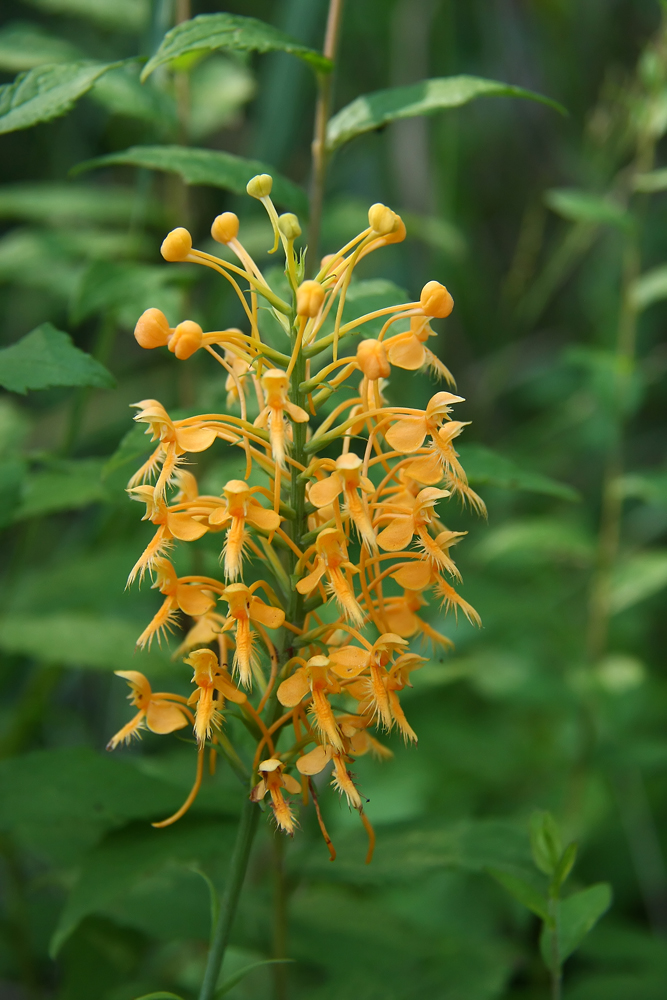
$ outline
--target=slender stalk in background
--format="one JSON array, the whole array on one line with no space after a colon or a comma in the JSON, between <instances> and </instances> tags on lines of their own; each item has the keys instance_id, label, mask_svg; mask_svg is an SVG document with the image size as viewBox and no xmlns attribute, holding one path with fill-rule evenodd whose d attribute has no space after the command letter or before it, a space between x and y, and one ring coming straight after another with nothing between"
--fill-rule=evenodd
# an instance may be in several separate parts
<instances>
[{"instance_id":1,"label":"slender stalk in background","mask_svg":"<svg viewBox=\"0 0 667 1000\"><path fill-rule=\"evenodd\" d=\"M326 148L326 128L330 116L333 86L333 72L318 74L318 90L312 151L313 169L310 201L308 274L312 275L319 260L319 250L324 192L328 159ZM324 56L335 62L339 42L344 0L330 0L323 52Z\"/></svg>"}]
</instances>

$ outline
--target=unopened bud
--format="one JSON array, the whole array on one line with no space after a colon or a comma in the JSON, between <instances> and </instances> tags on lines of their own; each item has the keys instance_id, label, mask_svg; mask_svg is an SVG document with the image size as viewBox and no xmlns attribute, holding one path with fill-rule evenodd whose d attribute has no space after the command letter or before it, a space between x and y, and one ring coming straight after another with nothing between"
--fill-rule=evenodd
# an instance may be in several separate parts
<instances>
[{"instance_id":1,"label":"unopened bud","mask_svg":"<svg viewBox=\"0 0 667 1000\"><path fill-rule=\"evenodd\" d=\"M324 289L319 282L312 280L306 280L297 288L297 313L299 316L316 317L323 303L325 294Z\"/></svg>"},{"instance_id":2,"label":"unopened bud","mask_svg":"<svg viewBox=\"0 0 667 1000\"><path fill-rule=\"evenodd\" d=\"M161 245L161 253L164 259L170 262L184 261L192 248L192 239L190 233L184 228L177 228L169 233Z\"/></svg>"},{"instance_id":3,"label":"unopened bud","mask_svg":"<svg viewBox=\"0 0 667 1000\"><path fill-rule=\"evenodd\" d=\"M357 363L360 369L367 378L372 381L389 377L391 369L383 343L374 339L367 339L360 342L357 348L356 357Z\"/></svg>"},{"instance_id":4,"label":"unopened bud","mask_svg":"<svg viewBox=\"0 0 667 1000\"><path fill-rule=\"evenodd\" d=\"M298 219L296 215L292 213L285 213L278 217L278 225L281 232L288 240L292 241L299 237L302 231Z\"/></svg>"},{"instance_id":5,"label":"unopened bud","mask_svg":"<svg viewBox=\"0 0 667 1000\"><path fill-rule=\"evenodd\" d=\"M261 174L253 177L246 186L246 190L249 195L257 199L268 197L271 193L273 180L270 174Z\"/></svg>"},{"instance_id":6,"label":"unopened bud","mask_svg":"<svg viewBox=\"0 0 667 1000\"><path fill-rule=\"evenodd\" d=\"M432 317L443 318L449 316L452 311L454 304L452 297L444 285L434 280L427 283L423 288L420 297L420 305L425 315Z\"/></svg>"},{"instance_id":7,"label":"unopened bud","mask_svg":"<svg viewBox=\"0 0 667 1000\"><path fill-rule=\"evenodd\" d=\"M400 216L396 215L396 219L395 228L389 234L384 237L385 245L393 244L402 242L406 237L406 228L404 223Z\"/></svg>"},{"instance_id":8,"label":"unopened bud","mask_svg":"<svg viewBox=\"0 0 667 1000\"><path fill-rule=\"evenodd\" d=\"M399 218L390 208L380 203L375 203L369 210L368 214L369 224L375 233L381 236L386 236L393 232Z\"/></svg>"},{"instance_id":9,"label":"unopened bud","mask_svg":"<svg viewBox=\"0 0 667 1000\"><path fill-rule=\"evenodd\" d=\"M142 348L151 349L166 345L171 331L165 315L158 308L148 308L139 318L135 327L134 334L136 340Z\"/></svg>"},{"instance_id":10,"label":"unopened bud","mask_svg":"<svg viewBox=\"0 0 667 1000\"><path fill-rule=\"evenodd\" d=\"M211 228L211 235L215 241L222 244L226 244L237 237L239 226L239 219L233 212L225 212L215 218Z\"/></svg>"},{"instance_id":11,"label":"unopened bud","mask_svg":"<svg viewBox=\"0 0 667 1000\"><path fill-rule=\"evenodd\" d=\"M170 338L168 346L170 351L175 354L179 360L185 360L192 356L202 345L203 332L201 326L194 321L186 320L177 326Z\"/></svg>"}]
</instances>

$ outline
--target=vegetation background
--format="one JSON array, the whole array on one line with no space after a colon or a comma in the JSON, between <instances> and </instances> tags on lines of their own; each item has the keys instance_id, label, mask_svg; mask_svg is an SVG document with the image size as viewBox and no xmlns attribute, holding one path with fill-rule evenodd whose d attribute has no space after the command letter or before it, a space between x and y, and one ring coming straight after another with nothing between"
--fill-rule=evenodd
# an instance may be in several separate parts
<instances>
[{"instance_id":1,"label":"vegetation background","mask_svg":"<svg viewBox=\"0 0 667 1000\"><path fill-rule=\"evenodd\" d=\"M257 844L224 974L273 954L295 959L285 976L260 967L228 994L231 998L534 1000L550 995L549 975L538 953L539 922L488 873L529 876L528 820L537 807L555 814L565 842L580 843L572 887L610 882L614 903L565 968L566 1000L661 1000L667 975L666 764L667 472L665 430L667 204L660 141L667 126L667 59L660 3L642 0L362 0L345 8L333 108L374 90L463 72L528 87L566 105L568 118L534 102L492 98L436 115L396 122L345 146L331 163L321 244L327 253L364 228L368 204L383 200L405 217L409 240L365 262L356 296L367 305L418 290L432 277L447 284L457 304L439 339L438 354L456 375L470 427L460 450L472 484L489 504L488 525L452 508L450 527L470 531L458 552L467 598L483 616L483 629L447 622L457 651L419 671L407 707L420 744L408 751L393 737L394 761L355 765L379 839L376 861L365 868L363 837L333 795L323 803L340 859L333 865L308 814L293 842L276 841L267 822ZM132 66L109 72L65 117L0 137L0 313L5 348L48 320L114 373L116 388L51 388L0 397L0 519L4 529L0 618L0 856L3 914L0 924L1 1000L128 1000L158 988L192 997L201 978L211 920L206 879L222 882L241 796L229 768L221 767L188 816L172 830L152 831L149 821L179 805L192 780L192 746L152 736L110 759L103 746L125 718L124 690L113 669L142 669L152 678L182 679L166 648L133 654L134 642L158 603L149 590L125 592L125 579L148 535L122 489L142 452L127 405L154 396L171 411L224 407L224 385L203 357L182 365L166 352L142 352L131 335L137 316L149 305L216 330L240 322L239 309L220 281L161 261L158 247L167 229L186 224L201 246L216 213L237 211L247 247L261 256L272 239L256 205L211 185L186 187L177 175L121 165L71 177L76 164L139 144L178 144L224 150L262 161L307 188L315 86L309 67L286 54L215 53L189 67L157 73L143 89ZM5 82L43 62L122 59L151 53L174 20L222 9L214 2L118 0L25 0L3 5L0 30L0 68ZM325 0L247 0L223 9L264 19L316 49L322 46ZM404 372L396 398L417 406L432 389L428 377ZM206 490L220 490L234 462L221 450L206 468Z\"/></svg>"}]
</instances>

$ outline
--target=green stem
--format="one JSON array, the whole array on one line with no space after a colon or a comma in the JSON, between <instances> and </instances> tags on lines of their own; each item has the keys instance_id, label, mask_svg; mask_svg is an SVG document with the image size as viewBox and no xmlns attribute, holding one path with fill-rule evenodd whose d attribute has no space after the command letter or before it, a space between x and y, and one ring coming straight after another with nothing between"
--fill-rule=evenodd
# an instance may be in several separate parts
<instances>
[{"instance_id":1,"label":"green stem","mask_svg":"<svg viewBox=\"0 0 667 1000\"><path fill-rule=\"evenodd\" d=\"M228 881L223 897L217 924L214 932L199 1000L213 1000L221 968L234 920L247 868L253 841L256 831L260 813L259 807L248 798L244 803L231 862Z\"/></svg>"}]
</instances>

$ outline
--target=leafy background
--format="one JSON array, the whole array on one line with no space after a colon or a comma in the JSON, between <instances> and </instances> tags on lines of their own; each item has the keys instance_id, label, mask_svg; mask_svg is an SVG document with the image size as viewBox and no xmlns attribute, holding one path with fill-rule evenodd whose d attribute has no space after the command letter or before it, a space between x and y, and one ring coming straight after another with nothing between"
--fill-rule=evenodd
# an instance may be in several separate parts
<instances>
[{"instance_id":1,"label":"leafy background","mask_svg":"<svg viewBox=\"0 0 667 1000\"><path fill-rule=\"evenodd\" d=\"M309 813L293 843L276 842L267 824L256 848L224 976L275 952L274 881L281 870L289 900L287 981L260 967L228 994L232 997L489 999L547 997L549 978L538 954L539 921L505 893L489 871L540 886L528 847L528 817L537 806L554 812L565 839L581 845L572 887L610 882L614 904L566 966L567 1000L657 1000L665 994L667 883L664 860L666 716L664 589L667 585L664 300L667 295L665 177L643 182L647 195L627 208L617 189L647 115L658 143L667 125L667 91L659 54L639 57L660 26L660 5L651 0L391 0L348 4L336 81L336 111L366 92L468 73L529 88L565 104L569 118L533 102L491 98L433 116L403 120L349 142L332 159L322 249L329 252L363 227L368 203L384 200L405 216L409 240L366 262L352 299L360 313L404 289L414 297L428 277L445 281L457 303L437 347L466 398L463 461L489 506L488 525L452 508L451 527L470 530L458 553L468 599L484 618L482 631L448 621L457 652L421 670L405 706L421 741L386 765L359 759L356 768L380 842L369 869L355 821L330 793L321 797L340 860L331 865ZM137 315L150 304L213 329L241 322L237 306L214 278L162 263L158 245L169 227L188 224L202 246L215 213L238 211L245 243L268 266L269 227L245 197L238 163L208 150L259 160L283 174L283 206L299 210L307 183L315 79L307 63L286 53L219 52L155 71L142 87L135 56L151 54L184 5L134 0L29 0L4 7L0 32L0 70L9 85L21 71L63 63L46 81L68 114L17 132L16 89L0 91L0 310L2 325L0 423L3 598L0 613L0 852L4 913L0 927L0 997L125 1000L162 988L192 997L200 979L211 922L207 880L222 885L242 791L224 765L179 826L156 832L148 824L179 805L192 779L192 746L148 734L141 744L109 758L103 746L125 717L124 690L111 671L132 668L177 685L184 679L165 648L134 655L133 644L156 604L150 591L124 592L125 578L147 535L122 490L144 447L130 426L128 403L156 396L173 412L225 405L220 378L198 356L184 366L165 352L141 352L131 334ZM627 461L616 483L622 502L621 544L611 577L609 638L601 655L590 658L587 643L604 470L622 420ZM308 46L320 48L326 14L323 0L249 1L224 10L264 19ZM639 234L643 272L631 290L639 318L638 359L620 382L614 349L630 231ZM406 374L392 391L418 404L432 388L426 376ZM221 451L203 471L208 490L230 478L230 462ZM203 149L183 164L155 146ZM74 176L72 168L100 157L107 163ZM194 2L192 14L220 11L214 3ZM204 542L194 558L212 558Z\"/></svg>"}]
</instances>

